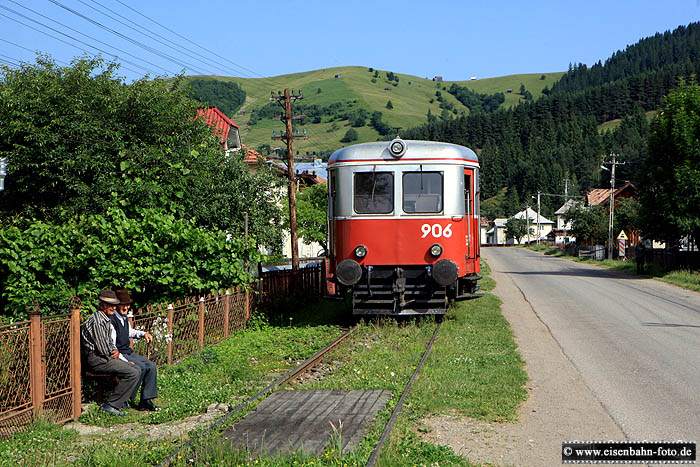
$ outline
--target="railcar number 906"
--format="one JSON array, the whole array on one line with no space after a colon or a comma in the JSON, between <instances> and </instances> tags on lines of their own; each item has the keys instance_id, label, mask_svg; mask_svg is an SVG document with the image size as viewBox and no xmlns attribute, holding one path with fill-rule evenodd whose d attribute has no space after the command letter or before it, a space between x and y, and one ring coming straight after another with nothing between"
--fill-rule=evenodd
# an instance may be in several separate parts
<instances>
[{"instance_id":1,"label":"railcar number 906","mask_svg":"<svg viewBox=\"0 0 700 467\"><path fill-rule=\"evenodd\" d=\"M432 237L437 238L444 237L449 239L452 235L452 224L448 224L448 225L444 227L440 224L424 224L421 226L422 238L426 238L428 235L432 235Z\"/></svg>"}]
</instances>

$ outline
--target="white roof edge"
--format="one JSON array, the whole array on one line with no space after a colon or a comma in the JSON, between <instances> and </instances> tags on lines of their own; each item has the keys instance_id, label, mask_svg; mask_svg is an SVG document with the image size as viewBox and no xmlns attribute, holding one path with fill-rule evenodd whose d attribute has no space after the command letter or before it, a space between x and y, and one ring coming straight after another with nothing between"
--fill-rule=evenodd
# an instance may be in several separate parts
<instances>
[{"instance_id":1,"label":"white roof edge","mask_svg":"<svg viewBox=\"0 0 700 467\"><path fill-rule=\"evenodd\" d=\"M370 160L380 160L391 162L409 161L413 159L429 160L434 159L453 159L466 162L478 163L478 157L474 151L464 146L450 143L416 140L404 140L406 144L406 153L400 158L393 157L388 149L390 141L357 144L336 150L329 159L329 165L338 161L349 162L360 162Z\"/></svg>"}]
</instances>

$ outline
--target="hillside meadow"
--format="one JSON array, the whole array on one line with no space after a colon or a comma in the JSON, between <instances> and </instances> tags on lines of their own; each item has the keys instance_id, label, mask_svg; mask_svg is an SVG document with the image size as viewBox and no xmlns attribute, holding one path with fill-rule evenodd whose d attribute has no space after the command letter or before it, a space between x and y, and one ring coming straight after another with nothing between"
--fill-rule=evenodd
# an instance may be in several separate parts
<instances>
[{"instance_id":1,"label":"hillside meadow","mask_svg":"<svg viewBox=\"0 0 700 467\"><path fill-rule=\"evenodd\" d=\"M264 78L248 78L213 76L199 78L236 81L246 92L246 101L233 117L240 126L243 143L253 147L268 143L274 147L282 144L271 140L272 130L283 130L282 122L272 119L261 119L254 125L249 125L251 111L269 103L270 94L286 87L304 92L303 104L327 105L338 102L354 102L354 107L365 109L371 113L377 111L382 112L384 122L395 128L408 129L425 122L428 111L437 116L441 115L440 103L436 97L436 91L440 91L444 102L454 107L450 114L470 113L468 109L446 90L453 82L482 94L505 93L504 107L511 107L523 99L518 93L521 83L537 99L545 86L551 87L564 73L560 72L520 74L472 80L435 82L430 79L397 72L398 82L387 80L387 70L377 70L378 76L367 67L352 66L330 68ZM309 139L296 141L296 149L300 154L317 151L331 151L343 145L340 141L351 124L346 120L330 121L330 117L324 117L320 123L306 122L298 127L307 131ZM355 128L358 133L358 142L374 141L382 137L370 126ZM393 109L386 109L388 100L392 103Z\"/></svg>"}]
</instances>

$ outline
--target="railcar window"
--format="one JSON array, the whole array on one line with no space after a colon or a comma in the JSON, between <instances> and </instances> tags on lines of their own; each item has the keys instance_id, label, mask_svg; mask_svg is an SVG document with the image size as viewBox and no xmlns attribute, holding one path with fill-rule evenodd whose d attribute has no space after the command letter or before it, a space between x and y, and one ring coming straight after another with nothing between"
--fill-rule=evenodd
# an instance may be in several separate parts
<instances>
[{"instance_id":1,"label":"railcar window","mask_svg":"<svg viewBox=\"0 0 700 467\"><path fill-rule=\"evenodd\" d=\"M356 213L363 214L387 214L393 212L394 202L394 180L392 172L376 172L359 172L354 174L354 209Z\"/></svg>"},{"instance_id":2,"label":"railcar window","mask_svg":"<svg viewBox=\"0 0 700 467\"><path fill-rule=\"evenodd\" d=\"M443 172L423 172L405 172L403 175L403 211L407 213L434 213L441 212L443 208Z\"/></svg>"}]
</instances>

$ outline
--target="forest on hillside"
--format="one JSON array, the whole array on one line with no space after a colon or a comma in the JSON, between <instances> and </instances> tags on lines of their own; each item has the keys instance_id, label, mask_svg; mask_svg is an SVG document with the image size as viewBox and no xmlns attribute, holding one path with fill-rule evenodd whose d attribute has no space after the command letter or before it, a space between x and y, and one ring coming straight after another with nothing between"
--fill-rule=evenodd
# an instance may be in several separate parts
<instances>
[{"instance_id":1,"label":"forest on hillside","mask_svg":"<svg viewBox=\"0 0 700 467\"><path fill-rule=\"evenodd\" d=\"M474 148L479 154L482 167L482 195L484 199L497 196L496 202L486 203L486 216L504 216L528 201L535 192L563 193L564 179L569 179L570 192L582 191L595 186L607 186L608 180L599 168L602 158L613 150L627 163L619 169L619 180L639 181L641 162L646 156L649 123L644 112L659 109L665 95L684 80L693 80L700 70L700 23L692 23L642 40L590 67L583 64L572 65L564 76L538 100L524 102L511 109L476 113L447 120L429 116L427 123L402 134L406 138L448 141ZM622 119L621 124L615 130L600 134L599 125L613 119ZM543 210L547 214L558 208L559 199L543 197Z\"/></svg>"}]
</instances>

